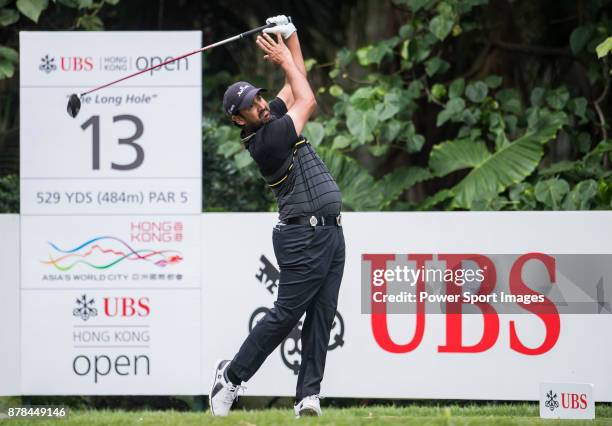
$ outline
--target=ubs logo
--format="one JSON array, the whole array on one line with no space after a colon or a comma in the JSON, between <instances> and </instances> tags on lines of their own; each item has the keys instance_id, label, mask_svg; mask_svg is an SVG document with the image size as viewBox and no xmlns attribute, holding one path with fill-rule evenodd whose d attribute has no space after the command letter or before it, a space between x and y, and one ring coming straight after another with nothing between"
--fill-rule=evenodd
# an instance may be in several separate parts
<instances>
[{"instance_id":1,"label":"ubs logo","mask_svg":"<svg viewBox=\"0 0 612 426\"><path fill-rule=\"evenodd\" d=\"M548 390L550 391L546 394L546 398L545 406L551 410L552 411L559 407L559 403L557 400L557 395L555 392L554 394L552 390Z\"/></svg>"},{"instance_id":2,"label":"ubs logo","mask_svg":"<svg viewBox=\"0 0 612 426\"><path fill-rule=\"evenodd\" d=\"M47 74L48 74L59 69L64 72L85 72L92 71L94 68L93 58L89 57L71 56L67 57L63 56L59 58L59 64L54 57L47 54L41 58L41 62L39 65L39 70Z\"/></svg>"},{"instance_id":3,"label":"ubs logo","mask_svg":"<svg viewBox=\"0 0 612 426\"><path fill-rule=\"evenodd\" d=\"M102 297L102 309L101 316L109 318L117 317L120 318L127 318L148 317L151 311L150 302L149 297L132 298L134 297ZM88 298L85 293L75 300L77 305L73 310L73 316L79 318L84 321L88 321L91 318L98 316L98 310L95 306L95 298Z\"/></svg>"},{"instance_id":4,"label":"ubs logo","mask_svg":"<svg viewBox=\"0 0 612 426\"><path fill-rule=\"evenodd\" d=\"M73 309L73 316L80 318L84 321L86 321L90 318L98 315L97 308L94 307L95 301L93 298L89 299L87 297L84 293L81 297L76 299L76 303L77 307Z\"/></svg>"},{"instance_id":5,"label":"ubs logo","mask_svg":"<svg viewBox=\"0 0 612 426\"><path fill-rule=\"evenodd\" d=\"M48 54L41 58L41 64L39 65L39 69L47 74L51 73L53 71L57 70L57 66L55 62L55 58L51 56L50 58Z\"/></svg>"},{"instance_id":6,"label":"ubs logo","mask_svg":"<svg viewBox=\"0 0 612 426\"><path fill-rule=\"evenodd\" d=\"M281 357L284 365L298 375L301 361L301 344L300 342L303 320L300 320L283 341L280 346ZM262 264L256 275L256 279L264 285L269 293L274 295L279 281L280 273L271 262L267 259L265 255L261 255L260 260ZM328 345L328 351L332 351L344 345L344 339L345 327L343 318L337 310L336 312L330 333L330 339ZM258 321L268 313L269 309L265 307L258 307L252 314L249 320L249 332L254 328Z\"/></svg>"}]
</instances>

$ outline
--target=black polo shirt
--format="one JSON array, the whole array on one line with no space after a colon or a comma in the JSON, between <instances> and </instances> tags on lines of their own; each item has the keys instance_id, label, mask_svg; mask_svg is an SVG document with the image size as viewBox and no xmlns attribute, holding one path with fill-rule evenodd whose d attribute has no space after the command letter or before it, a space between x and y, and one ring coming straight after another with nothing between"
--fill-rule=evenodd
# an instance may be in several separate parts
<instances>
[{"instance_id":1,"label":"black polo shirt","mask_svg":"<svg viewBox=\"0 0 612 426\"><path fill-rule=\"evenodd\" d=\"M270 121L266 123L256 131L254 136L249 139L247 148L250 154L258 166L263 176L272 175L280 169L287 158L291 155L293 146L299 139L293 122L291 118L287 113L287 107L282 99L275 97L269 104L270 112L273 117Z\"/></svg>"}]
</instances>

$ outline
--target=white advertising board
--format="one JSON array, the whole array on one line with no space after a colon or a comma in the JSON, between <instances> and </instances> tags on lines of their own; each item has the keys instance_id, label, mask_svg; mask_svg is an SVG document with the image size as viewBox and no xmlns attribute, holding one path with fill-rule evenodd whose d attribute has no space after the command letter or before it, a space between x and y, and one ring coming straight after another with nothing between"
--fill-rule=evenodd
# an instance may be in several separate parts
<instances>
[{"instance_id":1,"label":"white advertising board","mask_svg":"<svg viewBox=\"0 0 612 426\"><path fill-rule=\"evenodd\" d=\"M21 310L31 314L22 316L22 346L21 377L23 393L37 395L76 394L199 394L201 389L199 353L198 348L201 336L199 313L199 289L183 289L179 291L160 290L152 287L145 287L141 289L129 290L112 288L106 289L83 289L43 291L31 290L22 292Z\"/></svg>"},{"instance_id":2,"label":"white advertising board","mask_svg":"<svg viewBox=\"0 0 612 426\"><path fill-rule=\"evenodd\" d=\"M19 302L20 298L19 281L19 215L13 214L0 214L0 341L2 345L0 352L0 395L20 395L20 358L21 354L20 347L20 316Z\"/></svg>"},{"instance_id":3,"label":"white advertising board","mask_svg":"<svg viewBox=\"0 0 612 426\"><path fill-rule=\"evenodd\" d=\"M265 214L205 214L198 217L200 227L186 229L201 231L201 276L196 287L186 283L170 290L151 280L124 289L107 279L85 285L72 282L43 284L48 287L23 287L20 298L15 290L17 242L15 237L16 217L0 221L0 234L7 235L1 279L5 320L0 322L1 334L10 343L22 340L21 348L0 351L2 373L13 382L3 387L3 394L207 394L214 360L233 357L254 322L273 304L278 276L270 237L277 215ZM322 388L323 395L344 397L539 400L540 383L593 383L593 401L612 401L612 373L607 365L612 343L608 338L612 317L607 310L602 314L560 314L560 333L552 348L534 356L518 352L510 346L510 323L514 321L516 332L524 346L538 347L547 333L543 322L533 314L499 315L499 331L492 346L483 352L462 353L440 352L449 334L444 314L427 314L422 341L410 350L394 353L383 348L373 331L371 315L361 312L361 274L363 253L490 253L494 252L609 253L612 212L580 212L462 213L345 213L344 219L347 259L336 320L331 334L326 373ZM275 350L248 384L248 395L293 395L296 378L294 364L300 361L295 342L299 335L294 332ZM411 341L415 331L415 315L401 314L387 316L389 336L399 346ZM462 344L471 345L480 339L483 332L483 316L463 315ZM50 232L32 225L42 235L23 238L25 244L42 244L62 231ZM16 306L21 306L21 334L15 326ZM42 269L34 262L29 266L40 274ZM75 268L92 268L81 264Z\"/></svg>"},{"instance_id":4,"label":"white advertising board","mask_svg":"<svg viewBox=\"0 0 612 426\"><path fill-rule=\"evenodd\" d=\"M593 385L585 383L541 383L539 388L540 396L540 417L551 419L595 419L595 402L593 396Z\"/></svg>"},{"instance_id":5,"label":"white advertising board","mask_svg":"<svg viewBox=\"0 0 612 426\"><path fill-rule=\"evenodd\" d=\"M81 97L82 109L75 119L66 112L68 97L155 65L201 46L201 32L197 31L176 32L20 32L21 262L21 393L26 394L56 394L64 392L84 394L129 394L172 393L197 393L201 387L199 363L200 331L200 222L202 183L202 78L201 55L195 55L152 70L131 79ZM181 360L175 357L180 351L186 354Z\"/></svg>"},{"instance_id":6,"label":"white advertising board","mask_svg":"<svg viewBox=\"0 0 612 426\"><path fill-rule=\"evenodd\" d=\"M201 212L201 101L201 56L196 54L83 97L81 111L75 119L71 118L65 110L70 93L79 93L162 62L166 59L200 47L201 32L20 32L20 89L21 211L21 215L99 214L125 212L137 214L197 214Z\"/></svg>"},{"instance_id":7,"label":"white advertising board","mask_svg":"<svg viewBox=\"0 0 612 426\"><path fill-rule=\"evenodd\" d=\"M485 351L473 353L442 352L440 348L447 340L449 332L444 314L426 314L423 337L419 344L409 351L394 353L383 348L374 334L371 315L361 313L361 260L364 253L520 253L533 252L556 253L611 253L612 247L608 235L612 235L612 212L531 212L517 213L464 212L460 213L346 213L343 220L347 251L346 266L341 288L336 323L332 331L322 392L326 395L344 397L539 400L538 387L541 382L587 382L595 385L595 401L612 401L612 371L608 366L608 355L612 349L612 341L607 337L612 326L612 315L608 312L590 315L569 314L560 316L560 334L552 349L537 355L519 353L510 347L510 325L513 320L518 337L525 346L536 347L542 343L547 331L542 321L534 314L499 315L499 331L492 346ZM271 231L276 218L274 214L206 214L203 221L203 265L212 265L203 269L202 313L204 338L202 342L203 372L210 370L217 358L232 358L249 331L249 325L260 308L270 308L274 300L275 262L271 241ZM268 359L247 385L249 395L293 395L297 376L291 365L300 356L295 351L297 333L292 333ZM397 344L409 343L415 334L415 316L407 314L387 315L389 337ZM483 315L463 315L463 345L469 346L478 342L483 333ZM209 319L223 317L223 328Z\"/></svg>"}]
</instances>

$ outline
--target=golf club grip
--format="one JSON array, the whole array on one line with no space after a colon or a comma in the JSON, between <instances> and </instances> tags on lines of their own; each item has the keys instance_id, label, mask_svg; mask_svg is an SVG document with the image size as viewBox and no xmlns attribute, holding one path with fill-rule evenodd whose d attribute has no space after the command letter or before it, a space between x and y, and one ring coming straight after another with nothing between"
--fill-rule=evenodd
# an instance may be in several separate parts
<instances>
[{"instance_id":1,"label":"golf club grip","mask_svg":"<svg viewBox=\"0 0 612 426\"><path fill-rule=\"evenodd\" d=\"M269 23L269 24L252 29L241 34L240 35L241 38L243 38L255 33L259 32L267 28L269 28L277 25L273 23Z\"/></svg>"}]
</instances>

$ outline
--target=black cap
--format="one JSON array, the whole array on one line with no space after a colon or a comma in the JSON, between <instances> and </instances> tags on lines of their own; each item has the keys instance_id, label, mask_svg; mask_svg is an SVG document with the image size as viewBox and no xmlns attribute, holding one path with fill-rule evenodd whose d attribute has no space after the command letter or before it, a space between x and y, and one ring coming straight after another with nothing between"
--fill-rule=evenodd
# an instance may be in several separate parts
<instances>
[{"instance_id":1,"label":"black cap","mask_svg":"<svg viewBox=\"0 0 612 426\"><path fill-rule=\"evenodd\" d=\"M258 88L247 82L243 81L239 81L229 86L225 92L223 99L223 107L226 113L232 115L237 114L239 110L251 107L255 96L260 92L266 91L266 89Z\"/></svg>"}]
</instances>

